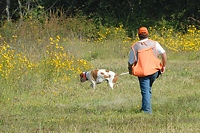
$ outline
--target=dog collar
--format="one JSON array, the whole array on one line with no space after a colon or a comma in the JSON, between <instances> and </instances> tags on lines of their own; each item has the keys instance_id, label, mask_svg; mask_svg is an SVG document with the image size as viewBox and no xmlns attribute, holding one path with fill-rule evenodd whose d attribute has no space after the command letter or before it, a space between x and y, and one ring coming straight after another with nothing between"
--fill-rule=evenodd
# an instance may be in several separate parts
<instances>
[{"instance_id":1,"label":"dog collar","mask_svg":"<svg viewBox=\"0 0 200 133\"><path fill-rule=\"evenodd\" d=\"M85 72L84 77L87 81L88 79L86 75L87 72Z\"/></svg>"}]
</instances>

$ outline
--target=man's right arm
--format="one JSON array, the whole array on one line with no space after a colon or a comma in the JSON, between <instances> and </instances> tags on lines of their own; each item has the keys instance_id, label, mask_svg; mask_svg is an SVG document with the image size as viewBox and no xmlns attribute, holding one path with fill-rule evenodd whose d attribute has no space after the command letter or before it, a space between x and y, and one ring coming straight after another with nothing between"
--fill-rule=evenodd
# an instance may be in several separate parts
<instances>
[{"instance_id":1,"label":"man's right arm","mask_svg":"<svg viewBox=\"0 0 200 133\"><path fill-rule=\"evenodd\" d=\"M162 64L163 66L161 70L162 73L165 72L166 63L167 59L166 52L157 41L156 44L156 49L158 52L158 54L162 56Z\"/></svg>"}]
</instances>

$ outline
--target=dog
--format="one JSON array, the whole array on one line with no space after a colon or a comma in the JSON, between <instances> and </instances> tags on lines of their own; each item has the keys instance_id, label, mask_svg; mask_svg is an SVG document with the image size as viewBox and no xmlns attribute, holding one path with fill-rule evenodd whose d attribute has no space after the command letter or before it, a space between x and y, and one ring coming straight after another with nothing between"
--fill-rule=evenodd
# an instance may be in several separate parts
<instances>
[{"instance_id":1,"label":"dog","mask_svg":"<svg viewBox=\"0 0 200 133\"><path fill-rule=\"evenodd\" d=\"M119 76L122 75L128 74L128 72L119 74L116 74L115 72L103 69L98 69L100 70L91 70L86 72L82 72L80 75L80 81L83 82L87 81L88 80L92 83L91 86L94 90L96 86L96 84L99 84L104 81L107 81L111 89L113 89L114 85L118 79Z\"/></svg>"}]
</instances>

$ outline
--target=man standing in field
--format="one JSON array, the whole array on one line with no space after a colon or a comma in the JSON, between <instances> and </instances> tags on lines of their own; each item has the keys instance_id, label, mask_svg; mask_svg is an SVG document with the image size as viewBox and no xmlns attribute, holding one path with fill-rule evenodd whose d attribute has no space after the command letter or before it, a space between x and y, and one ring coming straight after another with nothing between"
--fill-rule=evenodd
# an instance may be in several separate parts
<instances>
[{"instance_id":1,"label":"man standing in field","mask_svg":"<svg viewBox=\"0 0 200 133\"><path fill-rule=\"evenodd\" d=\"M166 53L165 51L158 42L148 39L148 31L146 27L142 27L138 29L138 34L140 41L134 43L131 47L128 63L129 74L133 75L138 77L138 79L140 86L142 98L142 105L141 110L142 112L151 114L152 113L151 102L151 91L153 83L160 74L165 72L166 60ZM157 55L161 55L162 59L162 64L160 61Z\"/></svg>"}]
</instances>

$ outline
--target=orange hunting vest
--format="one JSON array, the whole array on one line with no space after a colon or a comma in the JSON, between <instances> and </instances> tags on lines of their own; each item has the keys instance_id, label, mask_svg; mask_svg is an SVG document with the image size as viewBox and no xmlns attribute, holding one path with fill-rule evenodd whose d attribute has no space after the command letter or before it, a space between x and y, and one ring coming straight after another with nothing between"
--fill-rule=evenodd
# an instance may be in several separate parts
<instances>
[{"instance_id":1,"label":"orange hunting vest","mask_svg":"<svg viewBox=\"0 0 200 133\"><path fill-rule=\"evenodd\" d=\"M132 67L132 74L135 76L142 77L147 76L153 74L158 71L161 70L162 66L162 65L159 58L156 56L158 56L156 48L156 42L148 39L147 41L143 42L136 42L136 43L132 45L132 49L134 53L134 63Z\"/></svg>"}]
</instances>

